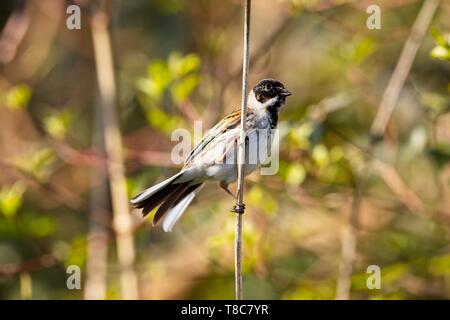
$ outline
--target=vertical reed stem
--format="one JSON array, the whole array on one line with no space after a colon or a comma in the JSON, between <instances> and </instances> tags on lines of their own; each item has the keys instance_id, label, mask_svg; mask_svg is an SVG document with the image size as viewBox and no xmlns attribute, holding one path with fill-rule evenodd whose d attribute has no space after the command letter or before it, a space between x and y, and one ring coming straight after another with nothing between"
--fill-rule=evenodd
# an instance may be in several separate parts
<instances>
[{"instance_id":1,"label":"vertical reed stem","mask_svg":"<svg viewBox=\"0 0 450 320\"><path fill-rule=\"evenodd\" d=\"M104 11L101 10L93 14L91 24L95 57L98 84L100 93L100 108L103 120L103 132L107 157L107 168L109 180L112 203L113 215L113 221L116 239L118 260L121 269L120 274L121 295L124 300L138 299L138 287L137 276L134 269L135 254L131 215L129 211L123 154L122 141L119 124L116 112L116 100L117 96L116 91L114 67L113 63L112 48L108 26L108 17Z\"/></svg>"},{"instance_id":2,"label":"vertical reed stem","mask_svg":"<svg viewBox=\"0 0 450 320\"><path fill-rule=\"evenodd\" d=\"M235 256L235 286L236 300L243 300L242 264L242 216L246 210L243 202L244 180L245 149L246 131L246 111L247 105L248 83L249 64L250 24L250 18L251 0L245 0L244 29L243 58L242 87L241 112L240 135L238 147L238 170L237 193L237 199L236 204L233 210L236 214Z\"/></svg>"}]
</instances>

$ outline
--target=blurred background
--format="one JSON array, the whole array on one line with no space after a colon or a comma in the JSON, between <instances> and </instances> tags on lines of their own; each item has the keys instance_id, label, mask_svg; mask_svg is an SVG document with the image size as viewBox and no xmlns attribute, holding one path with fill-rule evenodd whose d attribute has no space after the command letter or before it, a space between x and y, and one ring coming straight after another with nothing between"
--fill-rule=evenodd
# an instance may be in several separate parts
<instances>
[{"instance_id":1,"label":"blurred background","mask_svg":"<svg viewBox=\"0 0 450 320\"><path fill-rule=\"evenodd\" d=\"M177 128L193 129L194 120L202 119L204 131L240 105L241 87L243 0L142 0L124 1L2 0L0 8L0 299L234 299L234 215L228 211L235 202L213 183L204 188L171 234L151 226L150 218L145 221L127 205L130 196L178 171L169 158L172 149L171 132ZM293 93L280 116L281 140L279 173L273 177L253 174L246 179L244 229L244 297L250 299L450 299L450 2L408 0L372 1L324 0L254 0L252 7L250 86L269 76L281 80ZM406 79L393 113L384 130L374 135L371 128L406 40L419 48L406 53L402 60L413 60L412 68L402 66ZM381 7L381 29L369 30L366 25L368 6L375 4ZM366 284L369 265L379 265L381 272L381 289L369 290ZM68 30L66 21L75 11L66 12L70 4L80 7L81 29ZM81 267L81 288L68 289L73 265ZM422 7L432 20L411 31Z\"/></svg>"}]
</instances>

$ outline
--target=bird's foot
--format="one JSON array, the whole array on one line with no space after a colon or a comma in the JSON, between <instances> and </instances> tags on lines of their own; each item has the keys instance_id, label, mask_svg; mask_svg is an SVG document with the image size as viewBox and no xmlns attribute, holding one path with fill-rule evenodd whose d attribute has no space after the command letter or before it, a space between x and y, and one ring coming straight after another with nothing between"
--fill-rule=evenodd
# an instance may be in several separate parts
<instances>
[{"instance_id":1,"label":"bird's foot","mask_svg":"<svg viewBox=\"0 0 450 320\"><path fill-rule=\"evenodd\" d=\"M243 214L245 211L245 204L241 204L243 205L236 205L229 211L239 214Z\"/></svg>"}]
</instances>

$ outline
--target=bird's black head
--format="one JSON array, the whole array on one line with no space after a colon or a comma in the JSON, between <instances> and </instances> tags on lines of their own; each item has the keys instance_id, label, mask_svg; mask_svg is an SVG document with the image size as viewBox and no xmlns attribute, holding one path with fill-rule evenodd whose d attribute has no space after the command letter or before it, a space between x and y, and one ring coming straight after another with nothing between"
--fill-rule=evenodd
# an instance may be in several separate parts
<instances>
[{"instance_id":1,"label":"bird's black head","mask_svg":"<svg viewBox=\"0 0 450 320\"><path fill-rule=\"evenodd\" d=\"M253 89L256 100L263 104L267 103L272 100L274 105L279 106L283 105L287 96L290 96L292 93L288 90L285 87L280 81L273 79L262 79ZM272 99L276 97L278 99Z\"/></svg>"}]
</instances>

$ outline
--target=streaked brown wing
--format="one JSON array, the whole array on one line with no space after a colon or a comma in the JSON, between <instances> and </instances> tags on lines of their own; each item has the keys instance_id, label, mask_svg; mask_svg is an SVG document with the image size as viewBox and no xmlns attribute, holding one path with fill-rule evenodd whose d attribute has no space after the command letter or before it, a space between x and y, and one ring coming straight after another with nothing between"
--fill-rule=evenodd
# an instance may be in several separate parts
<instances>
[{"instance_id":1,"label":"streaked brown wing","mask_svg":"<svg viewBox=\"0 0 450 320\"><path fill-rule=\"evenodd\" d=\"M235 128L240 122L240 116L241 114L240 110L236 110L216 124L215 126L206 133L202 139L194 148L189 155L185 161L184 166L185 167L189 166L193 159L198 155L210 144L218 137L227 130Z\"/></svg>"}]
</instances>

